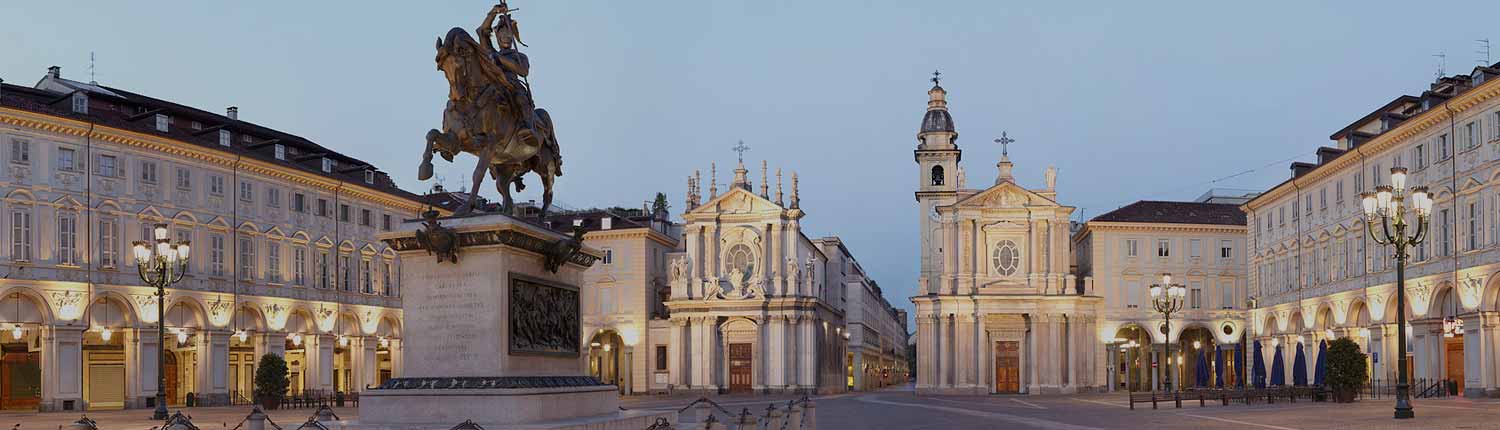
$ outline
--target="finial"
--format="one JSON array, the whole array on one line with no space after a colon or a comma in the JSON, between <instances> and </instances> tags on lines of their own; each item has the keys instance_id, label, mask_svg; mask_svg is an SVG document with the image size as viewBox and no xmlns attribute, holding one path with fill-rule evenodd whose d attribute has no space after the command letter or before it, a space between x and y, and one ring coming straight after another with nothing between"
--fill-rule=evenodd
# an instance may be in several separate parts
<instances>
[{"instance_id":1,"label":"finial","mask_svg":"<svg viewBox=\"0 0 1500 430\"><path fill-rule=\"evenodd\" d=\"M800 201L799 197L798 186L798 176L795 170L792 174L792 188L790 200L790 208L794 209L798 209Z\"/></svg>"},{"instance_id":2,"label":"finial","mask_svg":"<svg viewBox=\"0 0 1500 430\"><path fill-rule=\"evenodd\" d=\"M935 69L932 75L931 81L933 82L935 86L939 86L940 84L940 76L941 74L939 70Z\"/></svg>"},{"instance_id":3,"label":"finial","mask_svg":"<svg viewBox=\"0 0 1500 430\"><path fill-rule=\"evenodd\" d=\"M1002 131L1002 137L994 140L997 144L998 143L1002 145L1002 157L1008 157L1008 144L1016 142L1015 140L1008 137L1007 132Z\"/></svg>"},{"instance_id":4,"label":"finial","mask_svg":"<svg viewBox=\"0 0 1500 430\"><path fill-rule=\"evenodd\" d=\"M780 168L778 168L777 173L777 186L776 201L777 205L784 206L783 199L782 176L782 172Z\"/></svg>"},{"instance_id":5,"label":"finial","mask_svg":"<svg viewBox=\"0 0 1500 430\"><path fill-rule=\"evenodd\" d=\"M717 190L716 167L716 163L711 162L710 189L710 199L717 197Z\"/></svg>"},{"instance_id":6,"label":"finial","mask_svg":"<svg viewBox=\"0 0 1500 430\"><path fill-rule=\"evenodd\" d=\"M767 161L763 159L762 164L762 180L760 186L760 194L762 198L769 198L769 193L768 168Z\"/></svg>"}]
</instances>

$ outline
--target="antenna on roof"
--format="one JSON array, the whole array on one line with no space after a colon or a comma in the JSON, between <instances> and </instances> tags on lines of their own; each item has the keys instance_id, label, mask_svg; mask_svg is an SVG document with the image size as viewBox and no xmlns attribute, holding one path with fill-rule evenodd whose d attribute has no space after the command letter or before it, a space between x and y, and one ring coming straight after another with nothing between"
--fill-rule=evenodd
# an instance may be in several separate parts
<instances>
[{"instance_id":1,"label":"antenna on roof","mask_svg":"<svg viewBox=\"0 0 1500 430\"><path fill-rule=\"evenodd\" d=\"M97 81L95 75L95 52L91 50L90 55L89 71L90 73L90 83L97 85Z\"/></svg>"},{"instance_id":2,"label":"antenna on roof","mask_svg":"<svg viewBox=\"0 0 1500 430\"><path fill-rule=\"evenodd\" d=\"M1476 42L1480 44L1480 50L1475 51L1475 53L1483 55L1482 59L1477 60L1480 64L1481 67L1486 67L1492 64L1491 61L1491 48L1489 38L1477 39Z\"/></svg>"},{"instance_id":3,"label":"antenna on roof","mask_svg":"<svg viewBox=\"0 0 1500 430\"><path fill-rule=\"evenodd\" d=\"M1436 79L1434 80L1439 80L1446 76L1445 65L1446 67L1446 55L1444 51L1440 51L1439 53L1431 55L1438 59L1438 65L1436 73Z\"/></svg>"}]
</instances>

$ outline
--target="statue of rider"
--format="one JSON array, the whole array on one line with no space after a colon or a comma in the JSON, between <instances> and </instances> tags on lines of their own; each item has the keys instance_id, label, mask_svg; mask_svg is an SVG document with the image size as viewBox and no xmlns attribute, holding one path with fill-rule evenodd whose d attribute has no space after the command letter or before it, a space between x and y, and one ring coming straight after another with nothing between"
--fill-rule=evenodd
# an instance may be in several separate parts
<instances>
[{"instance_id":1,"label":"statue of rider","mask_svg":"<svg viewBox=\"0 0 1500 430\"><path fill-rule=\"evenodd\" d=\"M532 130L538 140L543 140L544 134L551 130L538 130L535 126L537 122L536 111L529 86L525 79L529 74L529 59L514 46L520 42L517 22L510 15L511 10L503 0L489 11L481 25L476 31L481 48L488 57L501 71L501 77L509 88L503 101L509 106L520 121L523 129ZM561 156L554 139L546 139L539 144L548 145L555 155Z\"/></svg>"}]
</instances>

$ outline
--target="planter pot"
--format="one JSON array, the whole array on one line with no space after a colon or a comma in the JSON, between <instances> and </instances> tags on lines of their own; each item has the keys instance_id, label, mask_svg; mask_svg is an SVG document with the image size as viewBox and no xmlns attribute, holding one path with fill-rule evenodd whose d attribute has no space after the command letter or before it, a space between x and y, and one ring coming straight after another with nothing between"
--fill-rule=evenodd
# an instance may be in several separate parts
<instances>
[{"instance_id":1,"label":"planter pot","mask_svg":"<svg viewBox=\"0 0 1500 430\"><path fill-rule=\"evenodd\" d=\"M1337 388L1333 390L1333 398L1336 403L1352 403L1356 396L1358 390L1351 388Z\"/></svg>"},{"instance_id":2,"label":"planter pot","mask_svg":"<svg viewBox=\"0 0 1500 430\"><path fill-rule=\"evenodd\" d=\"M260 404L264 410L274 410L278 409L282 399L271 397L263 397L258 400Z\"/></svg>"}]
</instances>

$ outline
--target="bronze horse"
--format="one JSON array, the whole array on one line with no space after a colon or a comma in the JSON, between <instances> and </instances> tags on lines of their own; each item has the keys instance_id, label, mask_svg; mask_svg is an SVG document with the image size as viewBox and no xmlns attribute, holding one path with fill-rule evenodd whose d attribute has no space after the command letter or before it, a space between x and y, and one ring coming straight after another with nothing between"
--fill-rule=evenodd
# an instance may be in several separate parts
<instances>
[{"instance_id":1,"label":"bronze horse","mask_svg":"<svg viewBox=\"0 0 1500 430\"><path fill-rule=\"evenodd\" d=\"M536 172L544 185L542 218L550 205L555 177L561 175L560 159L554 150L556 141L550 116L543 108L528 112L509 102L508 93L521 90L508 80L491 78L499 75L494 64L485 56L479 44L464 29L455 27L437 42L436 67L443 72L450 85L449 100L443 113L442 130L432 129L426 135L426 146L418 175L419 180L428 180L433 176L432 156L435 152L450 162L458 152L473 154L479 159L473 173L468 201L456 212L461 215L473 210L478 199L478 193L487 173L495 180L497 190L502 194L504 212L511 213L514 208L509 186L514 182L518 191L524 188L520 179L526 172ZM524 115L531 115L529 126Z\"/></svg>"}]
</instances>

